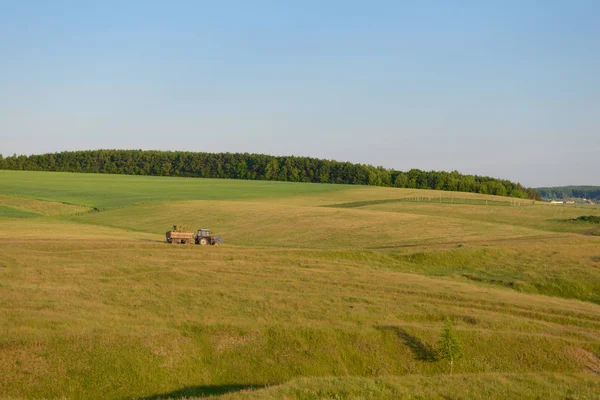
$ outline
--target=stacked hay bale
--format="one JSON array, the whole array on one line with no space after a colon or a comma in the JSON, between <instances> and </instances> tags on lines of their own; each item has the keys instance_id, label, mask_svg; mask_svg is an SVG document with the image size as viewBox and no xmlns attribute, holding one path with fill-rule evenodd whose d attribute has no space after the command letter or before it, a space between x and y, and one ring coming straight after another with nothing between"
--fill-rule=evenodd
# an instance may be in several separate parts
<instances>
[{"instance_id":1,"label":"stacked hay bale","mask_svg":"<svg viewBox=\"0 0 600 400\"><path fill-rule=\"evenodd\" d=\"M173 225L171 232L189 232L189 228L187 226L183 225Z\"/></svg>"}]
</instances>

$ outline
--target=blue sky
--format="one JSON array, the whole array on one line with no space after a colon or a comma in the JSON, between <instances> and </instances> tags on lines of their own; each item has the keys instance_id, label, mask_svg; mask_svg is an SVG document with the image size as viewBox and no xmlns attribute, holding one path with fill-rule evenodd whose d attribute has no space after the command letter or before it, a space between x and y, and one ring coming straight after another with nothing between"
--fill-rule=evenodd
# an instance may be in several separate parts
<instances>
[{"instance_id":1,"label":"blue sky","mask_svg":"<svg viewBox=\"0 0 600 400\"><path fill-rule=\"evenodd\" d=\"M6 155L81 149L114 148L246 152L310 156L380 165L398 169L451 170L512 179L530 186L600 183L600 1L209 1L0 1L0 153Z\"/></svg>"}]
</instances>

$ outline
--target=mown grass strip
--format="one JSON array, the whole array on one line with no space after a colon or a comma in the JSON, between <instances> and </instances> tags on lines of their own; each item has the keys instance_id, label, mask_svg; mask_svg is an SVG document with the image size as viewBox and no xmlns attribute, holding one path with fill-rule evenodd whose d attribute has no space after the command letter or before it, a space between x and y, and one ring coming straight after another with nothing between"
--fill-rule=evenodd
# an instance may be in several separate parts
<instances>
[{"instance_id":1,"label":"mown grass strip","mask_svg":"<svg viewBox=\"0 0 600 400\"><path fill-rule=\"evenodd\" d=\"M349 202L323 206L323 207L340 208L356 208L382 204L406 202L415 203L428 203L451 204L485 205L494 206L510 206L513 204L511 201L468 198L444 197L409 197L405 198L387 199L378 200Z\"/></svg>"}]
</instances>

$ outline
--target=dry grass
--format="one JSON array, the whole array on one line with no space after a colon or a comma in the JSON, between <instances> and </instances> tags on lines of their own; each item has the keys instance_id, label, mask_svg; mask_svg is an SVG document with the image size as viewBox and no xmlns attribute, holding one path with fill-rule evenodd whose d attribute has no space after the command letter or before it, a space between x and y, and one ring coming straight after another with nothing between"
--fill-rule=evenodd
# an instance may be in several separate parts
<instances>
[{"instance_id":1,"label":"dry grass","mask_svg":"<svg viewBox=\"0 0 600 400\"><path fill-rule=\"evenodd\" d=\"M596 367L594 359L600 339L600 306L582 302L527 294L475 284L371 268L367 264L353 267L336 257L328 258L328 250L309 252L298 250L223 247L215 248L110 241L70 243L59 240L40 243L1 243L0 275L1 323L4 375L3 392L17 396L48 395L127 397L169 392L185 386L229 385L239 383L258 385L282 382L296 376L440 374L445 371L444 365L429 361L428 348L435 343L444 316L452 316L468 355L456 367L462 373L551 371L558 372L588 372Z\"/></svg>"},{"instance_id":2,"label":"dry grass","mask_svg":"<svg viewBox=\"0 0 600 400\"><path fill-rule=\"evenodd\" d=\"M406 199L410 198L425 199L430 199L433 204L441 195L445 198L450 196L460 199L470 199L508 202L517 202L523 205L530 205L533 201L522 199L516 199L505 197L473 193L459 192L445 192L434 190L408 189L406 188L393 188L366 186L347 186L340 190L323 193L310 193L297 195L292 198L273 199L274 204L312 206L331 206L346 203L364 201L362 202L385 200Z\"/></svg>"},{"instance_id":3,"label":"dry grass","mask_svg":"<svg viewBox=\"0 0 600 400\"><path fill-rule=\"evenodd\" d=\"M274 246L316 248L371 248L477 240L503 239L543 235L550 236L554 234L528 228L452 217L426 216L418 214L318 207L277 205L270 202L196 201L185 201L166 204L147 204L81 216L74 219L81 222L131 229L146 232L161 232L169 228L172 221L179 221L193 227L210 227L232 244L251 246Z\"/></svg>"},{"instance_id":4,"label":"dry grass","mask_svg":"<svg viewBox=\"0 0 600 400\"><path fill-rule=\"evenodd\" d=\"M79 204L113 210L83 214L0 219L0 393L6 397L127 398L223 395L227 398L437 398L444 396L478 398L594 398L599 386L600 341L600 240L559 220L578 216L579 209L536 206L506 207L412 203L390 203L347 209L320 206L434 194L386 188L343 188L333 190L291 185L288 192L276 185L198 180L114 177L115 186L97 187L98 182L109 185L112 177L90 178L74 174L52 174L46 195L50 201L80 200ZM450 316L465 347L465 358L456 362L457 377L446 378L447 366L434 360L433 351L445 316ZM211 228L228 243L219 247L165 245L163 233L175 223ZM42 190L12 177L9 186L13 195L24 196ZM32 207L28 200L16 200L15 207ZM176 201L165 201L164 193L175 193ZM249 391L269 384L275 387ZM587 208L582 215L596 215ZM127 182L137 185L129 192Z\"/></svg>"},{"instance_id":5,"label":"dry grass","mask_svg":"<svg viewBox=\"0 0 600 400\"><path fill-rule=\"evenodd\" d=\"M506 207L457 205L447 204L442 205L434 203L390 203L362 207L366 210L413 214L440 217L451 217L473 222L481 222L501 224L512 226L523 227L554 232L585 232L593 228L587 224L580 224L569 221L582 215L595 215L600 216L600 207L579 206L558 206L547 204L538 204L534 206Z\"/></svg>"}]
</instances>

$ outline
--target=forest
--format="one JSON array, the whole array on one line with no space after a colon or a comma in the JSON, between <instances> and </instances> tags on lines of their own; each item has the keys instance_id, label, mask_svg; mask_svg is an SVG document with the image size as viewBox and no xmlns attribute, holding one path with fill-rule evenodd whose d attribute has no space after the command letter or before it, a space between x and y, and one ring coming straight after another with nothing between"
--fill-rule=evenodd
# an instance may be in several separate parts
<instances>
[{"instance_id":1,"label":"forest","mask_svg":"<svg viewBox=\"0 0 600 400\"><path fill-rule=\"evenodd\" d=\"M36 155L16 155L5 157L0 156L0 169L12 170L52 171L141 175L262 180L365 185L467 192L540 200L540 196L535 190L507 180L483 176L462 174L458 172L428 171L413 169L406 172L369 165L297 156L275 156L260 154L138 150L86 150L84 151L69 151Z\"/></svg>"}]
</instances>

